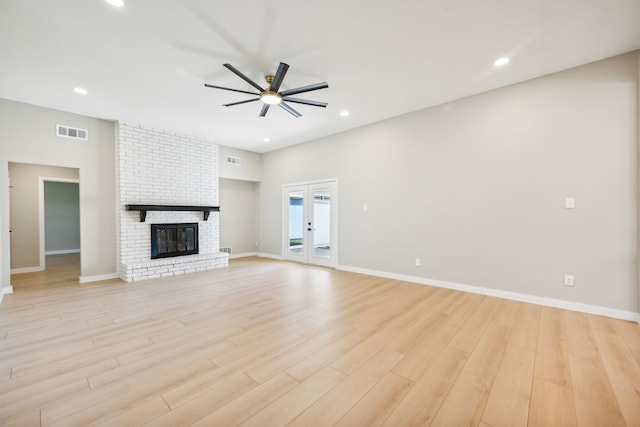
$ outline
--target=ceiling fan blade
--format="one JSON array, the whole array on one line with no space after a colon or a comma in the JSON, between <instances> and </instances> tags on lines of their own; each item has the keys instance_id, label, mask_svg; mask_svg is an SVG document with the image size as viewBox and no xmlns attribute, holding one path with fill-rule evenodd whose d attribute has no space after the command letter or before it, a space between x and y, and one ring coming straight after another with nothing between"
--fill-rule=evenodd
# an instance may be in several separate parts
<instances>
[{"instance_id":1,"label":"ceiling fan blade","mask_svg":"<svg viewBox=\"0 0 640 427\"><path fill-rule=\"evenodd\" d=\"M265 90L252 80L246 76L230 64L227 63L222 65L244 80L252 86L257 89L261 92Z\"/></svg>"},{"instance_id":2,"label":"ceiling fan blade","mask_svg":"<svg viewBox=\"0 0 640 427\"><path fill-rule=\"evenodd\" d=\"M301 104L309 105L326 108L327 104L329 103L324 102L308 100L296 98L286 97L283 98L284 101L296 103Z\"/></svg>"},{"instance_id":3,"label":"ceiling fan blade","mask_svg":"<svg viewBox=\"0 0 640 427\"><path fill-rule=\"evenodd\" d=\"M293 115L296 118L303 116L301 114L291 107L283 102L279 104L278 105L286 111Z\"/></svg>"},{"instance_id":4,"label":"ceiling fan blade","mask_svg":"<svg viewBox=\"0 0 640 427\"><path fill-rule=\"evenodd\" d=\"M237 102L226 104L224 104L222 105L226 107L233 106L257 101L261 98L254 98L256 99L251 99Z\"/></svg>"},{"instance_id":5,"label":"ceiling fan blade","mask_svg":"<svg viewBox=\"0 0 640 427\"><path fill-rule=\"evenodd\" d=\"M254 95L259 95L259 93L251 92L230 88L223 87L212 85L206 84L205 82L204 86L207 87L212 88L225 90L242 93Z\"/></svg>"},{"instance_id":6,"label":"ceiling fan blade","mask_svg":"<svg viewBox=\"0 0 640 427\"><path fill-rule=\"evenodd\" d=\"M260 112L259 117L264 117L266 116L268 109L269 111L270 104L264 104Z\"/></svg>"},{"instance_id":7,"label":"ceiling fan blade","mask_svg":"<svg viewBox=\"0 0 640 427\"><path fill-rule=\"evenodd\" d=\"M281 85L288 70L289 66L288 64L282 62L281 61L274 77L274 79L272 83L271 84L271 90L275 92L278 92L280 85Z\"/></svg>"},{"instance_id":8,"label":"ceiling fan blade","mask_svg":"<svg viewBox=\"0 0 640 427\"><path fill-rule=\"evenodd\" d=\"M321 82L323 83L319 83L306 86L287 90L280 92L281 96L285 97L286 96L312 91L321 89L328 88L328 84L325 82Z\"/></svg>"}]
</instances>

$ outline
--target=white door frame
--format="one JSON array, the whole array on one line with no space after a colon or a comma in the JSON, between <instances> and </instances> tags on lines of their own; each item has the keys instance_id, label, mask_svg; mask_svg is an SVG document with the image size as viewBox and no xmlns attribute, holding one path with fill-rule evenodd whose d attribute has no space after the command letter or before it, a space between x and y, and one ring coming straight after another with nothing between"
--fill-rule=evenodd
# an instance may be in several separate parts
<instances>
[{"instance_id":1,"label":"white door frame","mask_svg":"<svg viewBox=\"0 0 640 427\"><path fill-rule=\"evenodd\" d=\"M328 179L285 184L282 187L282 204L283 208L282 215L282 257L288 260L336 268L338 259L338 178L332 179ZM298 257L289 253L289 210L288 191L293 190L297 188L301 189L305 187L308 189L313 186L321 185L327 184L332 186L331 203L330 239L331 255L330 259L323 259L309 255L309 237L305 235L305 251L306 255ZM303 219L306 223L307 218Z\"/></svg>"}]
</instances>

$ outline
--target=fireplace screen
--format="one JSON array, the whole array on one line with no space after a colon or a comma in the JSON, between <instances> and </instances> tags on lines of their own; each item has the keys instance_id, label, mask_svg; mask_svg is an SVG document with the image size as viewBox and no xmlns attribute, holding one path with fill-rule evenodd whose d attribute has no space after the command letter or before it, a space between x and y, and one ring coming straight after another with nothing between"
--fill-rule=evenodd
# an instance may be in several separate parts
<instances>
[{"instance_id":1,"label":"fireplace screen","mask_svg":"<svg viewBox=\"0 0 640 427\"><path fill-rule=\"evenodd\" d=\"M198 242L198 223L184 223L180 224L151 224L151 259L181 256L199 253Z\"/></svg>"}]
</instances>

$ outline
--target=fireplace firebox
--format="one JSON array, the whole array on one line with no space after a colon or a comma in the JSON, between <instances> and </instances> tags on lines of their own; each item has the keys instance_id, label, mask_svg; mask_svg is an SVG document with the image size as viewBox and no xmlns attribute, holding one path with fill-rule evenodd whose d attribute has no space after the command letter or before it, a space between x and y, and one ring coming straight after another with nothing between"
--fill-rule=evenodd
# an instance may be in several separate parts
<instances>
[{"instance_id":1,"label":"fireplace firebox","mask_svg":"<svg viewBox=\"0 0 640 427\"><path fill-rule=\"evenodd\" d=\"M151 259L181 256L195 254L199 254L198 237L198 223L182 223L178 224L151 224Z\"/></svg>"}]
</instances>

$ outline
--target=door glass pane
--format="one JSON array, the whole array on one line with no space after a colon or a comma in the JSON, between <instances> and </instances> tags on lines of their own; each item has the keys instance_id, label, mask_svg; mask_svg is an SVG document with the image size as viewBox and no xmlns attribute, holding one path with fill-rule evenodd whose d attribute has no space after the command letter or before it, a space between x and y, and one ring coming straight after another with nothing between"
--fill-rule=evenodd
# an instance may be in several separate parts
<instances>
[{"instance_id":1,"label":"door glass pane","mask_svg":"<svg viewBox=\"0 0 640 427\"><path fill-rule=\"evenodd\" d=\"M329 188L322 188L313 190L313 256L327 259L331 258L331 248L330 244L331 240L331 215L331 192Z\"/></svg>"},{"instance_id":2,"label":"door glass pane","mask_svg":"<svg viewBox=\"0 0 640 427\"><path fill-rule=\"evenodd\" d=\"M288 251L292 254L302 255L304 248L304 214L303 210L304 200L304 196L302 191L289 192L289 239L288 237L289 242Z\"/></svg>"}]
</instances>

